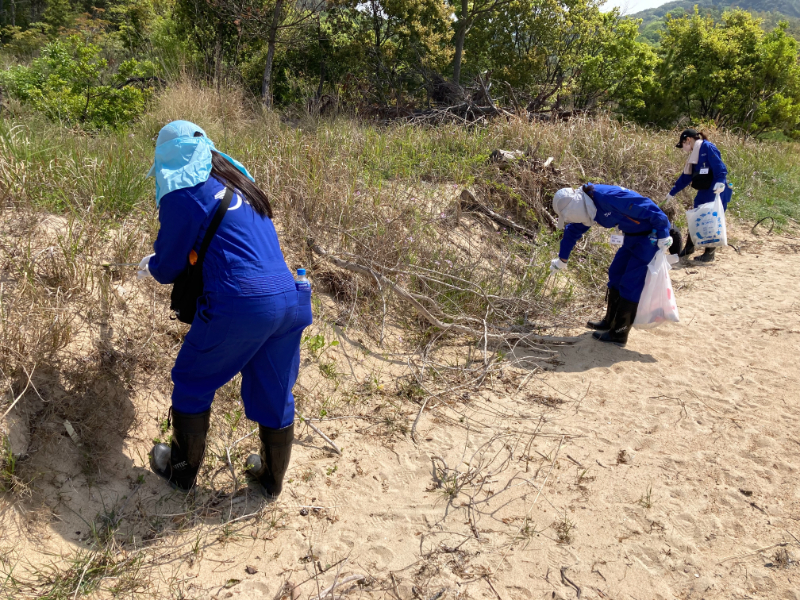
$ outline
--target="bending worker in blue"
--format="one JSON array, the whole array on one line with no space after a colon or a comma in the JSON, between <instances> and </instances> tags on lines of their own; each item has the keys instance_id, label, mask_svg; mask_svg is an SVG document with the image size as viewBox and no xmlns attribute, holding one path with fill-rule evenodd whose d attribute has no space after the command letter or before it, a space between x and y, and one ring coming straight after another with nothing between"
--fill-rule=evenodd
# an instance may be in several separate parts
<instances>
[{"instance_id":1,"label":"bending worker in blue","mask_svg":"<svg viewBox=\"0 0 800 600\"><path fill-rule=\"evenodd\" d=\"M595 222L606 228L618 227L624 235L623 244L617 252L608 270L608 288L606 316L600 321L589 321L587 327L598 330L592 335L598 340L624 346L635 318L640 297L644 286L648 265L658 251L668 247L673 243L669 233L670 224L668 218L655 203L635 192L619 186L586 184L580 189L563 188L556 193L552 204L558 216L558 227L564 229L558 257L551 262L551 272L566 269L570 255L577 242Z\"/></svg>"},{"instance_id":2,"label":"bending worker in blue","mask_svg":"<svg viewBox=\"0 0 800 600\"><path fill-rule=\"evenodd\" d=\"M697 191L694 203L694 208L714 201L716 194L720 194L723 205L726 211L732 196L732 188L727 181L727 167L722 161L720 152L714 144L710 142L705 134L692 129L686 129L681 133L677 147L683 150L688 156L684 170L667 196L668 201L689 185ZM694 259L696 262L709 263L715 259L715 248L705 248L704 254ZM691 235L687 235L686 245L678 256L682 257L693 254L695 249Z\"/></svg>"},{"instance_id":3,"label":"bending worker in blue","mask_svg":"<svg viewBox=\"0 0 800 600\"><path fill-rule=\"evenodd\" d=\"M151 176L155 175L160 227L154 246L155 253L144 258L139 266L139 278L153 276L158 283L171 284L187 267L192 255L196 259L202 240L224 197L231 201L202 261L203 295L197 300L197 312L172 368L172 445L156 444L150 454L151 469L180 490L192 489L205 452L212 402L216 391L240 372L242 376L241 393L246 416L259 424L260 454L248 457L248 472L272 495L279 495L289 463L294 432L294 399L291 391L298 375L301 334L312 321L310 289L298 289L283 256L272 219L273 212L268 198L241 164L216 150L214 144L196 124L174 120L159 132Z\"/></svg>"}]
</instances>

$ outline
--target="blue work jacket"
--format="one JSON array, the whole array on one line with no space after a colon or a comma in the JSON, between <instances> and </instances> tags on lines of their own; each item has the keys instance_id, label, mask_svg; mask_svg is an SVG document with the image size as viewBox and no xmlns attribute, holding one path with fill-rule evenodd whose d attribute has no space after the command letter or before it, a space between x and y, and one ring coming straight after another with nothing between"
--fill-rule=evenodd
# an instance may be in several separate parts
<instances>
[{"instance_id":1,"label":"blue work jacket","mask_svg":"<svg viewBox=\"0 0 800 600\"><path fill-rule=\"evenodd\" d=\"M634 234L655 231L656 239L662 239L669 236L670 223L663 211L651 200L631 190L618 186L598 184L594 186L594 195L593 200L597 210L594 221L605 228L618 227L623 233ZM559 256L563 261L567 261L577 241L588 231L590 227L580 223L570 223L565 226L564 233L560 246Z\"/></svg>"},{"instance_id":2,"label":"blue work jacket","mask_svg":"<svg viewBox=\"0 0 800 600\"><path fill-rule=\"evenodd\" d=\"M293 276L287 266L271 219L257 213L241 194L236 193L219 227L208 248L203 265L204 291L229 296L252 296L276 294L295 289ZM190 250L199 251L206 231L224 195L224 187L213 175L205 182L192 187L173 191L163 196L159 209L160 228L154 246L155 255L150 259L149 270L153 277L161 284L172 283L187 266Z\"/></svg>"},{"instance_id":3,"label":"blue work jacket","mask_svg":"<svg viewBox=\"0 0 800 600\"><path fill-rule=\"evenodd\" d=\"M715 195L713 191L714 184L725 183L726 187L722 195L722 200L726 207L731 195L730 188L727 184L727 178L728 170L721 158L719 150L713 143L704 140L701 145L697 164L692 166L693 174L698 173L701 169L710 168L714 176L713 182L710 188L706 190L698 190L694 203L695 207L705 203L714 201ZM691 184L693 175L687 174L681 174L669 194L674 196Z\"/></svg>"}]
</instances>

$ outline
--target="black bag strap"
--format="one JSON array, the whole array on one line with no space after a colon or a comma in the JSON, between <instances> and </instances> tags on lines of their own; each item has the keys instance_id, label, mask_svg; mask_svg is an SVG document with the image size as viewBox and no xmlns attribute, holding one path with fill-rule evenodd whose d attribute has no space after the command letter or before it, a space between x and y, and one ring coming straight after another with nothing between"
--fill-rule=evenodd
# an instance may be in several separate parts
<instances>
[{"instance_id":1,"label":"black bag strap","mask_svg":"<svg viewBox=\"0 0 800 600\"><path fill-rule=\"evenodd\" d=\"M207 230L200 248L195 266L202 267L204 257L209 246L231 203L233 196L233 190L226 186L224 196Z\"/></svg>"}]
</instances>

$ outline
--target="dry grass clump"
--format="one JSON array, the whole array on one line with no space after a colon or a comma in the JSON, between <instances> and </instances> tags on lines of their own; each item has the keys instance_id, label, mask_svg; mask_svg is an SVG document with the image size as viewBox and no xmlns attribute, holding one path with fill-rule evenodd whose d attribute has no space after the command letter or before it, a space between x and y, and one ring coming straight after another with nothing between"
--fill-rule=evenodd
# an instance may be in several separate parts
<instances>
[{"instance_id":1,"label":"dry grass clump","mask_svg":"<svg viewBox=\"0 0 800 600\"><path fill-rule=\"evenodd\" d=\"M107 453L109 443L120 444L133 420L135 411L128 398L136 381L155 378L166 384L170 359L163 350L176 346L177 330L159 309L160 320L149 310L136 310L127 302L132 291L130 274L100 265L106 259L144 249L143 231L115 224L97 213L69 213L62 218L20 208L4 211L0 233L0 261L1 267L0 300L3 316L0 328L0 374L3 387L10 389L9 402L0 406L0 416L14 409L30 424L30 440L25 454L34 454L56 436L64 435L64 421L70 422L81 441L87 471L92 471L95 460ZM165 291L159 291L159 302L165 301ZM142 241L131 241L131 235Z\"/></svg>"}]
</instances>

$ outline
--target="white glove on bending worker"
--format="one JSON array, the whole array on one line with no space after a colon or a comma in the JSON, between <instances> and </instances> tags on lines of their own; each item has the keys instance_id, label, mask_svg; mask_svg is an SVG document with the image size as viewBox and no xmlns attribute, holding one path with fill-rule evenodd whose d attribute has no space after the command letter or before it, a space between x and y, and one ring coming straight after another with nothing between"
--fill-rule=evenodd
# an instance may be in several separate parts
<instances>
[{"instance_id":1,"label":"white glove on bending worker","mask_svg":"<svg viewBox=\"0 0 800 600\"><path fill-rule=\"evenodd\" d=\"M563 270L567 268L567 262L563 261L558 257L550 262L550 271L553 273Z\"/></svg>"},{"instance_id":2,"label":"white glove on bending worker","mask_svg":"<svg viewBox=\"0 0 800 600\"><path fill-rule=\"evenodd\" d=\"M669 203L676 197L669 193L668 193L665 198L661 205L664 205Z\"/></svg>"},{"instance_id":3,"label":"white glove on bending worker","mask_svg":"<svg viewBox=\"0 0 800 600\"><path fill-rule=\"evenodd\" d=\"M658 239L657 242L657 246L659 250L661 249L668 248L672 245L673 241L672 236L667 236L669 237Z\"/></svg>"},{"instance_id":4,"label":"white glove on bending worker","mask_svg":"<svg viewBox=\"0 0 800 600\"><path fill-rule=\"evenodd\" d=\"M150 259L156 254L150 254L142 259L139 264L137 274L137 279L141 280L152 276L149 270L149 265Z\"/></svg>"},{"instance_id":5,"label":"white glove on bending worker","mask_svg":"<svg viewBox=\"0 0 800 600\"><path fill-rule=\"evenodd\" d=\"M719 182L715 184L713 188L713 193L718 194L722 193L725 189L725 183L721 182Z\"/></svg>"}]
</instances>

